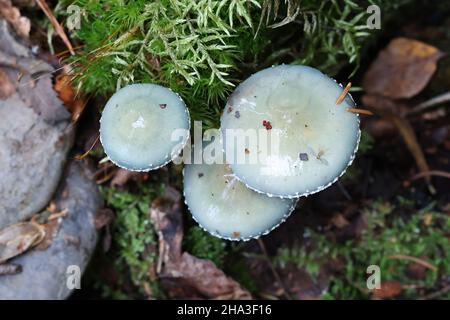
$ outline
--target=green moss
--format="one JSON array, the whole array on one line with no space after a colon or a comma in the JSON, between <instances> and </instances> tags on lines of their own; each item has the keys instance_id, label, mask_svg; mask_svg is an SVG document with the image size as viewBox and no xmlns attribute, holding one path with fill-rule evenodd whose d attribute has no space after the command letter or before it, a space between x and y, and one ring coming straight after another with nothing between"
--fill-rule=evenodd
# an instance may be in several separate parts
<instances>
[{"instance_id":1,"label":"green moss","mask_svg":"<svg viewBox=\"0 0 450 320\"><path fill-rule=\"evenodd\" d=\"M69 58L66 62L71 62L74 68L74 80L85 93L109 95L118 88L130 83L151 82L167 86L180 94L190 109L193 119L204 121L205 129L218 126L219 115L233 86L250 73L273 64L286 63L299 63L314 66L332 75L346 65L358 66L361 48L375 32L367 30L366 21L368 16L366 9L369 4L376 3L383 9L383 14L410 0L391 0L363 1L357 4L351 1L333 1L229 0L212 1L170 0L153 1L137 0L60 0L56 12L63 20L67 14L65 9L70 3L79 6L82 11L81 28L72 32L71 37L82 45L75 56Z\"/></svg>"},{"instance_id":2,"label":"green moss","mask_svg":"<svg viewBox=\"0 0 450 320\"><path fill-rule=\"evenodd\" d=\"M222 268L224 263L224 259L227 253L226 250L226 242L209 234L205 231L199 227L195 225L190 228L186 233L183 244L186 250L195 256L199 258L210 260L215 263L217 267Z\"/></svg>"},{"instance_id":3,"label":"green moss","mask_svg":"<svg viewBox=\"0 0 450 320\"><path fill-rule=\"evenodd\" d=\"M138 193L133 193L122 191L112 188L101 187L101 191L106 201L107 206L113 209L115 213L115 218L111 226L112 243L113 247L114 257L110 257L113 262L115 270L119 277L118 281L121 287L131 279L132 285L134 285L138 293L145 297L144 286L150 287L155 295L161 291L157 282L149 277L149 271L156 261L155 250L150 250L151 247L156 248L157 240L156 236L149 218L149 207L152 200L159 194L163 193L163 186L156 187L148 185L140 185ZM119 290L105 286L101 286L104 295L111 298L129 297L129 293L125 294Z\"/></svg>"},{"instance_id":4,"label":"green moss","mask_svg":"<svg viewBox=\"0 0 450 320\"><path fill-rule=\"evenodd\" d=\"M374 4L380 6L382 22L386 22L386 18L403 5L413 1L409 0L379 0L357 1L346 0L340 1L288 0L284 6L282 0L264 0L262 10L262 20L270 26L283 29L288 25L294 24L301 32L292 36L287 44L297 52L289 54L295 58L287 62L314 66L331 75L335 74L344 66L353 64L353 74L359 66L361 50L368 41L376 34L378 30L371 30L367 25L368 14L367 7ZM280 52L285 51L285 46L274 49Z\"/></svg>"},{"instance_id":5,"label":"green moss","mask_svg":"<svg viewBox=\"0 0 450 320\"><path fill-rule=\"evenodd\" d=\"M227 270L226 270L229 275L233 277L237 282L251 293L256 295L259 291L258 285L257 285L255 280L248 269L244 262L240 260L234 262L229 264Z\"/></svg>"},{"instance_id":6,"label":"green moss","mask_svg":"<svg viewBox=\"0 0 450 320\"><path fill-rule=\"evenodd\" d=\"M333 257L342 259L345 264L344 269L337 275L331 278L329 290L323 298L344 299L367 298L366 285L367 276L366 269L369 265L378 265L381 270L381 281L394 280L400 281L404 285L415 286L427 291L433 291L440 280L450 275L450 240L447 233L450 225L450 217L433 209L433 204L414 213L407 218L400 215L412 209L410 202L399 201L396 207L388 203L378 201L362 211L367 223L367 227L359 240L352 239L342 243L337 243L322 234L309 230L311 247L298 247L291 249L281 249L275 260L276 264L282 267L289 263L293 263L309 271L313 276L317 275L323 263ZM426 269L424 279L413 279L408 276L407 268L411 262L400 259L391 259L392 255L403 255L426 259L430 263L438 268L438 272ZM417 292L413 289L405 289L402 293L403 298L417 298Z\"/></svg>"}]
</instances>

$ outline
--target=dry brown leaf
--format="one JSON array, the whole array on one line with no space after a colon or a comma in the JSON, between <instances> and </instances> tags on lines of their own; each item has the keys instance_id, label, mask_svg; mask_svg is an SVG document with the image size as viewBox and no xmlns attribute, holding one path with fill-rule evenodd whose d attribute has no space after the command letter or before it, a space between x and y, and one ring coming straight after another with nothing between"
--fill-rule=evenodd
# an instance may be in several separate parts
<instances>
[{"instance_id":1,"label":"dry brown leaf","mask_svg":"<svg viewBox=\"0 0 450 320\"><path fill-rule=\"evenodd\" d=\"M339 214L334 215L332 219L331 220L332 223L336 228L341 229L349 225L349 221L341 214L337 213Z\"/></svg>"},{"instance_id":2,"label":"dry brown leaf","mask_svg":"<svg viewBox=\"0 0 450 320\"><path fill-rule=\"evenodd\" d=\"M381 283L381 288L379 289L373 289L372 294L373 298L380 299L386 299L393 298L397 296L401 293L402 287L401 283L398 281L392 280L394 281L385 281Z\"/></svg>"},{"instance_id":3,"label":"dry brown leaf","mask_svg":"<svg viewBox=\"0 0 450 320\"><path fill-rule=\"evenodd\" d=\"M21 16L19 9L13 6L10 0L0 0L0 15L6 19L14 28L17 33L24 38L28 38L31 27L30 20L27 18Z\"/></svg>"},{"instance_id":4,"label":"dry brown leaf","mask_svg":"<svg viewBox=\"0 0 450 320\"><path fill-rule=\"evenodd\" d=\"M100 229L110 224L113 219L114 219L114 213L111 209L107 208L103 208L99 210L95 218L94 223L96 229Z\"/></svg>"},{"instance_id":5,"label":"dry brown leaf","mask_svg":"<svg viewBox=\"0 0 450 320\"><path fill-rule=\"evenodd\" d=\"M157 270L158 273L162 272L163 264L168 265L177 261L181 255L181 247L183 235L181 209L181 196L178 191L172 188L168 188L164 194L153 201L151 206L150 217L153 223L155 230L158 234L159 240L159 258Z\"/></svg>"},{"instance_id":6,"label":"dry brown leaf","mask_svg":"<svg viewBox=\"0 0 450 320\"><path fill-rule=\"evenodd\" d=\"M204 297L212 299L251 299L251 295L245 290L235 281L226 275L223 271L216 267L214 263L208 260L200 259L184 252L175 268L167 271L176 278L181 278L184 282L188 284Z\"/></svg>"},{"instance_id":7,"label":"dry brown leaf","mask_svg":"<svg viewBox=\"0 0 450 320\"><path fill-rule=\"evenodd\" d=\"M23 222L15 224L1 230L0 231L0 264L18 255L39 244L45 238L45 231L43 227L35 222L31 221L29 222Z\"/></svg>"},{"instance_id":8,"label":"dry brown leaf","mask_svg":"<svg viewBox=\"0 0 450 320\"><path fill-rule=\"evenodd\" d=\"M406 269L406 273L409 278L417 280L421 280L425 279L426 275L427 268L426 267L422 265L417 263L412 262L410 263L409 263ZM426 257L423 257L423 259L426 259Z\"/></svg>"},{"instance_id":9,"label":"dry brown leaf","mask_svg":"<svg viewBox=\"0 0 450 320\"><path fill-rule=\"evenodd\" d=\"M211 261L200 259L182 251L181 245L183 236L181 202L181 196L178 191L172 188L168 188L165 194L154 200L152 204L150 216L159 238L159 260L157 268L157 272L161 278L163 284L172 298L198 298L221 299L251 299L250 293L245 290L235 281L214 265Z\"/></svg>"},{"instance_id":10,"label":"dry brown leaf","mask_svg":"<svg viewBox=\"0 0 450 320\"><path fill-rule=\"evenodd\" d=\"M71 113L72 115L72 121L76 122L82 113L86 105L86 99L81 98L76 95L76 92L72 85L71 78L67 73L62 73L57 76L55 80L54 89L58 94L59 98L63 101L64 104Z\"/></svg>"},{"instance_id":11,"label":"dry brown leaf","mask_svg":"<svg viewBox=\"0 0 450 320\"><path fill-rule=\"evenodd\" d=\"M116 171L112 180L111 181L111 186L115 187L119 187L123 186L130 180L144 181L149 177L148 173L139 172L127 170L122 168L121 168Z\"/></svg>"},{"instance_id":12,"label":"dry brown leaf","mask_svg":"<svg viewBox=\"0 0 450 320\"><path fill-rule=\"evenodd\" d=\"M57 234L59 230L60 226L62 222L62 219L56 219L49 221L44 225L42 225L45 231L45 235L43 239L39 243L36 247L39 250L46 250L51 244L53 239Z\"/></svg>"},{"instance_id":13,"label":"dry brown leaf","mask_svg":"<svg viewBox=\"0 0 450 320\"><path fill-rule=\"evenodd\" d=\"M405 98L410 98L417 94L425 87L436 70L437 66L437 62L444 54L436 48L425 43L416 40L405 38L394 38L385 49L381 51L376 59L372 64L363 79L363 88L367 93L380 95L394 99Z\"/></svg>"},{"instance_id":14,"label":"dry brown leaf","mask_svg":"<svg viewBox=\"0 0 450 320\"><path fill-rule=\"evenodd\" d=\"M0 99L4 100L5 99L12 95L15 91L15 87L6 72L4 72L1 68L0 70Z\"/></svg>"},{"instance_id":15,"label":"dry brown leaf","mask_svg":"<svg viewBox=\"0 0 450 320\"><path fill-rule=\"evenodd\" d=\"M0 264L0 276L3 275L10 275L17 274L21 272L22 272L22 266L18 264L11 264L7 263L5 264Z\"/></svg>"}]
</instances>

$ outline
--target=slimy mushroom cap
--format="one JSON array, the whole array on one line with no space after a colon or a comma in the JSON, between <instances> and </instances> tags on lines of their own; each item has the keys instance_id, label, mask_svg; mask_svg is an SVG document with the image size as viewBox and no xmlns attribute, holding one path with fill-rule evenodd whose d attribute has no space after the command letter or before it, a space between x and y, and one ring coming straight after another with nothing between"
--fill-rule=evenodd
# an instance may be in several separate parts
<instances>
[{"instance_id":1,"label":"slimy mushroom cap","mask_svg":"<svg viewBox=\"0 0 450 320\"><path fill-rule=\"evenodd\" d=\"M276 148L268 147L269 143L259 139L256 145L244 145L247 159L251 154L258 155L257 163L244 163L230 162L231 169L237 178L253 190L272 196L287 198L305 196L322 190L334 183L352 162L358 147L360 137L359 118L357 114L347 112L346 108L354 108L354 103L349 94L339 105L336 101L344 89L332 79L315 69L308 66L282 65L263 70L253 75L238 86L228 101L221 119L221 128L227 160L230 153L244 151L235 149L227 150L231 139L227 139L227 131L240 129L244 132L249 129L265 135L267 140L273 142Z\"/></svg>"},{"instance_id":2,"label":"slimy mushroom cap","mask_svg":"<svg viewBox=\"0 0 450 320\"><path fill-rule=\"evenodd\" d=\"M228 165L224 164L187 164L184 169L184 191L185 201L193 217L203 229L215 236L230 240L248 240L266 234L275 228L287 218L293 210L297 201L292 199L271 198L248 188L233 176Z\"/></svg>"},{"instance_id":3,"label":"slimy mushroom cap","mask_svg":"<svg viewBox=\"0 0 450 320\"><path fill-rule=\"evenodd\" d=\"M189 136L190 120L188 110L180 97L169 89L155 84L134 84L125 87L116 92L108 101L103 111L100 123L100 139L106 153L111 161L117 165L126 169L136 171L146 171L156 169L170 162L182 149L186 143Z\"/></svg>"}]
</instances>

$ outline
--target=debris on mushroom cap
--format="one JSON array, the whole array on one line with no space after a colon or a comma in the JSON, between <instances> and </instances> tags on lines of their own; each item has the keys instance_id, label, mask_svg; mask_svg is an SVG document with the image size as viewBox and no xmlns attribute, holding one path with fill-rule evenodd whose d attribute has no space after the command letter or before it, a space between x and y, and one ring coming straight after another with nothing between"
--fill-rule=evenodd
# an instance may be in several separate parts
<instances>
[{"instance_id":1,"label":"debris on mushroom cap","mask_svg":"<svg viewBox=\"0 0 450 320\"><path fill-rule=\"evenodd\" d=\"M230 240L248 240L266 234L275 228L287 218L293 210L297 201L296 199L271 198L248 188L234 177L227 164L189 164L184 167L184 191L185 201L193 217L200 225L204 229L215 236Z\"/></svg>"},{"instance_id":2,"label":"debris on mushroom cap","mask_svg":"<svg viewBox=\"0 0 450 320\"><path fill-rule=\"evenodd\" d=\"M184 103L180 97L169 89L155 84L133 84L120 89L110 98L105 107L100 122L100 139L106 153L111 161L122 168L135 171L147 171L156 169L170 162L183 148L189 138L190 119L188 111ZM172 138L173 132L180 129L176 134Z\"/></svg>"},{"instance_id":3,"label":"debris on mushroom cap","mask_svg":"<svg viewBox=\"0 0 450 320\"><path fill-rule=\"evenodd\" d=\"M246 133L249 129L256 130L261 136L261 129L268 139L279 140L278 152L261 152L267 145L259 139L257 147L259 156L257 163L230 163L231 169L238 179L254 190L272 196L287 198L305 196L325 189L337 180L351 163L357 150L360 137L359 116L346 110L355 108L352 98L347 94L336 103L344 89L332 79L315 69L307 66L282 65L265 69L256 73L239 85L228 101L225 109L232 108L241 115L237 119L233 114L223 113L221 120L221 129L226 153L226 136L228 129L243 129Z\"/></svg>"}]
</instances>

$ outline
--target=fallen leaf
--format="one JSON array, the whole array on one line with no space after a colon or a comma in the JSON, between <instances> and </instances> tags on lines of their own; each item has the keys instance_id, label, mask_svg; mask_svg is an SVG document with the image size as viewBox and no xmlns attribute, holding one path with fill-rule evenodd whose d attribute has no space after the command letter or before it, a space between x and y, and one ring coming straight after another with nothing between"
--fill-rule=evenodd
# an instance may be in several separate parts
<instances>
[{"instance_id":1,"label":"fallen leaf","mask_svg":"<svg viewBox=\"0 0 450 320\"><path fill-rule=\"evenodd\" d=\"M141 181L145 181L149 177L148 173L139 172L127 170L121 168L116 171L112 180L111 181L111 186L116 187L121 187L125 185L129 180Z\"/></svg>"},{"instance_id":2,"label":"fallen leaf","mask_svg":"<svg viewBox=\"0 0 450 320\"><path fill-rule=\"evenodd\" d=\"M0 99L5 99L11 96L15 91L15 87L6 72L4 72L1 68L0 71Z\"/></svg>"},{"instance_id":3,"label":"fallen leaf","mask_svg":"<svg viewBox=\"0 0 450 320\"><path fill-rule=\"evenodd\" d=\"M95 227L97 230L109 225L114 218L114 213L111 209L107 208L103 208L99 210L95 218L94 223Z\"/></svg>"},{"instance_id":4,"label":"fallen leaf","mask_svg":"<svg viewBox=\"0 0 450 320\"><path fill-rule=\"evenodd\" d=\"M31 27L30 20L27 18L21 16L19 9L13 6L10 0L0 0L0 15L6 19L14 28L17 33L24 38L28 38Z\"/></svg>"},{"instance_id":5,"label":"fallen leaf","mask_svg":"<svg viewBox=\"0 0 450 320\"><path fill-rule=\"evenodd\" d=\"M412 262L410 263L409 263L406 269L406 273L410 279L421 280L425 279L426 275L427 268L426 267L422 265L417 263Z\"/></svg>"},{"instance_id":6,"label":"fallen leaf","mask_svg":"<svg viewBox=\"0 0 450 320\"><path fill-rule=\"evenodd\" d=\"M77 96L76 92L72 84L70 75L64 72L55 77L54 89L58 94L59 97L63 102L67 109L71 112L72 116L72 121L76 122L82 113L85 108L87 101L79 96Z\"/></svg>"},{"instance_id":7,"label":"fallen leaf","mask_svg":"<svg viewBox=\"0 0 450 320\"><path fill-rule=\"evenodd\" d=\"M45 238L45 231L43 227L35 222L29 221L31 222L23 222L15 224L0 230L0 264L18 255L39 244Z\"/></svg>"},{"instance_id":8,"label":"fallen leaf","mask_svg":"<svg viewBox=\"0 0 450 320\"><path fill-rule=\"evenodd\" d=\"M109 225L106 225L105 230L102 241L102 249L104 253L108 252L110 250L112 243L112 237Z\"/></svg>"},{"instance_id":9,"label":"fallen leaf","mask_svg":"<svg viewBox=\"0 0 450 320\"><path fill-rule=\"evenodd\" d=\"M392 280L394 281L385 281L381 283L381 288L379 289L373 289L372 294L373 298L380 299L386 299L393 298L397 296L401 293L402 287L400 282L398 281Z\"/></svg>"},{"instance_id":10,"label":"fallen leaf","mask_svg":"<svg viewBox=\"0 0 450 320\"><path fill-rule=\"evenodd\" d=\"M36 247L36 249L41 250L46 250L51 244L53 239L57 234L59 230L61 224L63 220L62 218L57 218L59 219L53 219L49 221L45 224L41 226L44 228L45 235L44 237Z\"/></svg>"},{"instance_id":11,"label":"fallen leaf","mask_svg":"<svg viewBox=\"0 0 450 320\"><path fill-rule=\"evenodd\" d=\"M169 265L172 263L176 263L181 256L181 248L183 235L181 207L181 196L178 191L172 188L168 188L164 194L157 198L152 203L150 213L150 217L152 221L159 238L159 252L158 273L162 272L163 265Z\"/></svg>"},{"instance_id":12,"label":"fallen leaf","mask_svg":"<svg viewBox=\"0 0 450 320\"><path fill-rule=\"evenodd\" d=\"M341 229L349 225L349 223L347 219L341 214L337 213L339 214L334 215L332 219L331 220L332 223L336 228Z\"/></svg>"},{"instance_id":13,"label":"fallen leaf","mask_svg":"<svg viewBox=\"0 0 450 320\"><path fill-rule=\"evenodd\" d=\"M363 88L367 93L380 95L394 99L405 98L411 98L421 91L427 84L436 70L437 66L437 61L444 55L441 51L434 47L423 42L406 38L394 38L385 49L381 51L376 59L372 64L363 79Z\"/></svg>"},{"instance_id":14,"label":"fallen leaf","mask_svg":"<svg viewBox=\"0 0 450 320\"><path fill-rule=\"evenodd\" d=\"M0 276L3 275L10 275L17 274L21 272L22 272L22 266L18 264L13 264L7 263L5 264L0 264Z\"/></svg>"},{"instance_id":15,"label":"fallen leaf","mask_svg":"<svg viewBox=\"0 0 450 320\"><path fill-rule=\"evenodd\" d=\"M166 271L165 275L170 275L175 279L182 279L185 284L187 284L201 295L209 299L223 299L227 300L244 299L251 299L251 295L245 290L235 281L229 277L212 262L208 260L200 259L185 252L182 255L180 260L170 269Z\"/></svg>"},{"instance_id":16,"label":"fallen leaf","mask_svg":"<svg viewBox=\"0 0 450 320\"><path fill-rule=\"evenodd\" d=\"M213 262L195 257L186 252L182 253L182 241L183 235L181 201L181 196L178 191L172 188L168 188L164 194L153 201L151 208L150 216L159 238L159 255L158 264L156 270L162 281L164 287L172 298L197 298L220 299L251 299L250 293L244 289L235 281L226 275L223 271L216 267Z\"/></svg>"}]
</instances>

